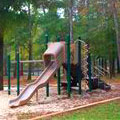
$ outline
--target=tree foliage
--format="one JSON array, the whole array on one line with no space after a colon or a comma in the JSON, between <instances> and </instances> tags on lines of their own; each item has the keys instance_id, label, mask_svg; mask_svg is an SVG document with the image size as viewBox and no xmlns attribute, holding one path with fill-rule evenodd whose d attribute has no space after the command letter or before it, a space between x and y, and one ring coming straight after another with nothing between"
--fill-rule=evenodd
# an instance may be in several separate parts
<instances>
[{"instance_id":1,"label":"tree foliage","mask_svg":"<svg viewBox=\"0 0 120 120\"><path fill-rule=\"evenodd\" d=\"M1 0L0 3L0 31L2 31L4 42L6 49L8 49L10 45L11 47L11 53L15 51L15 44L19 44L19 45L22 51L23 49L25 52L23 59L28 59L29 52L28 47L29 49L29 39L33 39L32 40L32 45L33 51L32 49L33 58L36 59L41 59L41 57L40 57L45 50L45 34L48 33L49 37L49 41L56 41L56 35L60 35L62 40L65 40L65 36L69 33L70 27L69 19L72 19L73 25L73 39L75 40L80 36L85 41L89 43L91 47L91 51L93 56L98 56L107 59L113 58L116 59L117 57L117 45L116 43L118 39L116 35L115 17L114 16L113 9L111 8L111 4L110 0L73 0L71 10L72 8L72 18L69 17L69 6L70 0ZM120 2L116 0L114 4L118 14L117 15L117 19L119 23L120 16L119 12ZM29 17L28 10L28 4L30 5L30 9L31 13ZM31 27L29 30L29 19L31 22ZM16 58L15 57L12 53L12 59ZM116 30L120 31L120 27ZM29 33L31 30L31 38Z\"/></svg>"}]
</instances>

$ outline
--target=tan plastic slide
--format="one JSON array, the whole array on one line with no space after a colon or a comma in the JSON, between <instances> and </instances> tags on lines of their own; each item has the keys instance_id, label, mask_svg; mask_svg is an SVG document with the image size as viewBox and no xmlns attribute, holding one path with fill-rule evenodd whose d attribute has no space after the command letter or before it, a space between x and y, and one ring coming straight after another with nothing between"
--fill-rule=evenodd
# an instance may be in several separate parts
<instances>
[{"instance_id":1,"label":"tan plastic slide","mask_svg":"<svg viewBox=\"0 0 120 120\"><path fill-rule=\"evenodd\" d=\"M38 89L43 87L47 84L50 79L55 73L59 66L56 62L50 62L42 73L36 80L36 81L32 83L27 86L26 87L16 99L10 100L9 105L11 107L16 107L26 104L28 102Z\"/></svg>"},{"instance_id":2,"label":"tan plastic slide","mask_svg":"<svg viewBox=\"0 0 120 120\"><path fill-rule=\"evenodd\" d=\"M25 87L25 88L21 93L16 99L10 100L9 105L11 107L16 107L26 104L37 91L38 89L43 87L48 83L51 78L56 72L57 70L62 64L65 60L65 55L64 57L65 49L65 43L61 42L56 42L54 43L50 43L48 44L48 48L44 54L43 54L45 66L45 70L42 73L36 80L36 81L32 83Z\"/></svg>"}]
</instances>

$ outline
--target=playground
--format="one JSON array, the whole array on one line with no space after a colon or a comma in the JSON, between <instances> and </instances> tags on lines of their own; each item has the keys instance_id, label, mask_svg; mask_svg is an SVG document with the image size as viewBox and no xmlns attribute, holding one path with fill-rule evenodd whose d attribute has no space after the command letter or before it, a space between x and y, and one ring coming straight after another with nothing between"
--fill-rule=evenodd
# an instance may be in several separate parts
<instances>
[{"instance_id":1,"label":"playground","mask_svg":"<svg viewBox=\"0 0 120 120\"><path fill-rule=\"evenodd\" d=\"M120 33L119 21L120 17L119 13L120 1L116 0L49 0L41 0L7 1L1 0L0 3L0 73L0 120L37 120L41 119L52 120L62 119L69 120L86 120L88 119L93 120L95 119L102 120L106 119L111 120L118 120L119 116L120 106Z\"/></svg>"},{"instance_id":2,"label":"playground","mask_svg":"<svg viewBox=\"0 0 120 120\"><path fill-rule=\"evenodd\" d=\"M70 38L71 37L67 36L67 42L60 42L60 38L58 38L58 42L49 43L46 50L43 55L44 61L45 67L46 65L45 71L41 69L39 74L35 69L31 82L27 82L26 71L24 72L23 67L20 68L20 64L24 62L19 60L19 52L18 54L17 65L16 69L17 73L17 78L15 79L11 77L13 70L11 70L11 64L15 62L10 60L10 55L8 55L7 74L8 77L5 77L4 82L4 91L0 92L0 99L4 100L0 103L0 119L6 119L10 117L12 119L29 119L37 117L43 116L43 118L48 115L55 114L59 114L63 112L78 108L79 107L86 106L92 104L100 104L99 102L107 100L115 99L119 99L120 94L120 90L119 75L117 79L109 80L109 75L105 69L101 70L98 67L94 69L93 68L89 50L88 45L79 39L74 44L70 45ZM66 58L67 63L68 64L64 63ZM106 73L106 77L104 77L105 71ZM48 35L45 39L48 40ZM66 44L66 49L64 48ZM56 71L58 73L55 75ZM105 79L103 80L100 79Z\"/></svg>"}]
</instances>

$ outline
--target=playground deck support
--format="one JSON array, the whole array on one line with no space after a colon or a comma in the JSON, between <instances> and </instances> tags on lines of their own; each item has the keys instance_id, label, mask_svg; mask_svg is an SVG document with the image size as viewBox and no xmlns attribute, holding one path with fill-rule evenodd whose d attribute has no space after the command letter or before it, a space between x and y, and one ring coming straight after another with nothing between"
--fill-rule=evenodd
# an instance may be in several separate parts
<instances>
[{"instance_id":1,"label":"playground deck support","mask_svg":"<svg viewBox=\"0 0 120 120\"><path fill-rule=\"evenodd\" d=\"M61 74L60 76L61 72L60 74L60 69L59 67L57 74L58 78L57 81L58 91L58 95L62 94L61 93ZM57 42L60 42L60 36L57 37Z\"/></svg>"},{"instance_id":2,"label":"playground deck support","mask_svg":"<svg viewBox=\"0 0 120 120\"><path fill-rule=\"evenodd\" d=\"M49 97L49 83L47 83L46 88L46 96ZM46 44L46 48L47 50L47 45L49 40L47 32L45 36L46 40L45 42Z\"/></svg>"},{"instance_id":3,"label":"playground deck support","mask_svg":"<svg viewBox=\"0 0 120 120\"><path fill-rule=\"evenodd\" d=\"M70 61L71 63L71 59L70 50L71 52L70 47L70 35L67 35L67 42L66 40L67 48L67 87L68 97L72 96L71 95L71 66Z\"/></svg>"},{"instance_id":4,"label":"playground deck support","mask_svg":"<svg viewBox=\"0 0 120 120\"><path fill-rule=\"evenodd\" d=\"M88 54L88 71L89 83L89 90L91 93L92 89L92 79L91 76L92 78L91 67L91 56L89 52Z\"/></svg>"},{"instance_id":5,"label":"playground deck support","mask_svg":"<svg viewBox=\"0 0 120 120\"><path fill-rule=\"evenodd\" d=\"M19 52L17 52L17 95L21 94L20 93L20 77L19 64Z\"/></svg>"},{"instance_id":6,"label":"playground deck support","mask_svg":"<svg viewBox=\"0 0 120 120\"><path fill-rule=\"evenodd\" d=\"M81 71L81 43L82 42L78 41L78 53L77 57L78 55L77 66L77 72L76 70L77 76L77 80L79 84L79 91L78 91L80 95L81 93L81 82L82 78Z\"/></svg>"},{"instance_id":7,"label":"playground deck support","mask_svg":"<svg viewBox=\"0 0 120 120\"><path fill-rule=\"evenodd\" d=\"M10 71L11 67L10 59L10 55L9 53L7 60L7 68L8 80L8 95L12 94L11 93L11 75Z\"/></svg>"}]
</instances>

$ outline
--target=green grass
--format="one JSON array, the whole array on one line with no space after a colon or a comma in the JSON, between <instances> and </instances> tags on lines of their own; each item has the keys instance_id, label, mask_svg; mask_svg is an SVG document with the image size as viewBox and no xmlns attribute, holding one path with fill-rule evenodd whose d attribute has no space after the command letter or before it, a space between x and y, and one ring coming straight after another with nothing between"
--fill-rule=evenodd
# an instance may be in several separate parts
<instances>
[{"instance_id":1,"label":"green grass","mask_svg":"<svg viewBox=\"0 0 120 120\"><path fill-rule=\"evenodd\" d=\"M75 112L64 114L66 115L57 116L52 118L52 120L120 120L120 100L112 102L105 104L99 105L92 107L79 110Z\"/></svg>"}]
</instances>

